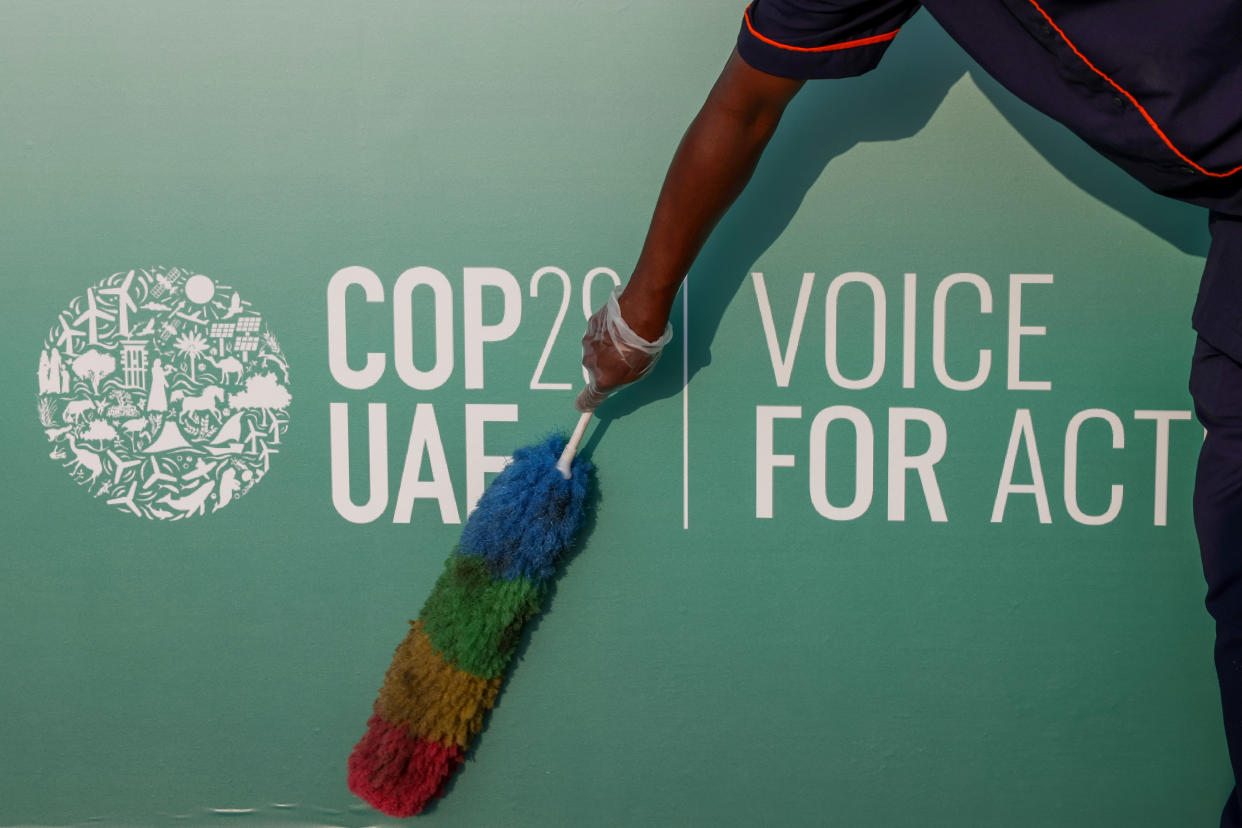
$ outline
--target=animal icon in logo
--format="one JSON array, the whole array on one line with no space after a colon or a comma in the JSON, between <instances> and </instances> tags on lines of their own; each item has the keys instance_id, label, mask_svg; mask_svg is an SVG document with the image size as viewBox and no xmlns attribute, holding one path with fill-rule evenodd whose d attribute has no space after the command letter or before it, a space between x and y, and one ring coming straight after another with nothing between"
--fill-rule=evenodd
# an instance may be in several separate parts
<instances>
[{"instance_id":1,"label":"animal icon in logo","mask_svg":"<svg viewBox=\"0 0 1242 828\"><path fill-rule=\"evenodd\" d=\"M178 519L213 513L240 500L266 473L288 427L290 402L288 359L263 315L233 287L181 267L137 267L115 273L89 288L56 316L39 353L37 411L42 432L51 445L49 456L63 467L74 481L121 512L149 519Z\"/></svg>"}]
</instances>

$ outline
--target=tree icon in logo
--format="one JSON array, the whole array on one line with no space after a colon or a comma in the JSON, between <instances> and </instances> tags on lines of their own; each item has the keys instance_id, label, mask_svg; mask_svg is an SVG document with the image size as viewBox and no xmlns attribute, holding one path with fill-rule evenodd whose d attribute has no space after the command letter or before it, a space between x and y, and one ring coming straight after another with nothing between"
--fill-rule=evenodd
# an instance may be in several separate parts
<instances>
[{"instance_id":1,"label":"tree icon in logo","mask_svg":"<svg viewBox=\"0 0 1242 828\"><path fill-rule=\"evenodd\" d=\"M217 511L247 493L268 470L287 430L290 401L288 360L263 316L233 288L182 268L151 267L116 273L100 282L60 312L43 343L38 364L37 414L51 448L50 455L82 486L124 512L151 519L177 519Z\"/></svg>"}]
</instances>

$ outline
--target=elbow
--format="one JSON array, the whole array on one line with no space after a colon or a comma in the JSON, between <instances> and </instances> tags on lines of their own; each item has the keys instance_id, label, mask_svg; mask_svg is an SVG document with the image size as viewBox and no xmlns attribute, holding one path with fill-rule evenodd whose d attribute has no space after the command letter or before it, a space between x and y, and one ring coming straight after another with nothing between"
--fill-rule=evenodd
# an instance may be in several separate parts
<instances>
[{"instance_id":1,"label":"elbow","mask_svg":"<svg viewBox=\"0 0 1242 828\"><path fill-rule=\"evenodd\" d=\"M717 100L714 96L708 100L705 110L712 118L726 121L735 129L747 132L773 132L781 119L789 99L774 99L750 96L743 97L733 96L720 96Z\"/></svg>"}]
</instances>

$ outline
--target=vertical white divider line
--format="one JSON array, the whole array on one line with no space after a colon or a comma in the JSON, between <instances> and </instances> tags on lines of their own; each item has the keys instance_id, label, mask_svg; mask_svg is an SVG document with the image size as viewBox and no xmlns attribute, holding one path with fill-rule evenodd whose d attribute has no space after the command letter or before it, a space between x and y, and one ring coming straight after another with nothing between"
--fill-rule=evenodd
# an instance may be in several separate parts
<instances>
[{"instance_id":1,"label":"vertical white divider line","mask_svg":"<svg viewBox=\"0 0 1242 828\"><path fill-rule=\"evenodd\" d=\"M688 446L689 436L688 365L688 304L689 282L688 277L683 284L683 326L682 330L683 344L683 379L682 402L683 450L682 466L683 484L683 530L688 530L689 526L689 451Z\"/></svg>"}]
</instances>

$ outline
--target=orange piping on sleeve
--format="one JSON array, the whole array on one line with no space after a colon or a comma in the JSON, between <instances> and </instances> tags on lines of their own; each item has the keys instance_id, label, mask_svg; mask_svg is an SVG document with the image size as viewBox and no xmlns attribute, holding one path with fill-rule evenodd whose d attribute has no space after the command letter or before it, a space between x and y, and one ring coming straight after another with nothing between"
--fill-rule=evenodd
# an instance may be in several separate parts
<instances>
[{"instance_id":1,"label":"orange piping on sleeve","mask_svg":"<svg viewBox=\"0 0 1242 828\"><path fill-rule=\"evenodd\" d=\"M1131 102L1151 128L1169 149L1180 159L1196 171L1204 175L1216 178L1230 177L1242 170L1242 164L1226 172L1213 172L1203 167L1191 159L1180 149L1171 140L1151 115L1130 92L1093 64L1076 46L1036 0L1028 0L1031 4L1057 33L1074 53L1090 69Z\"/></svg>"},{"instance_id":2,"label":"orange piping on sleeve","mask_svg":"<svg viewBox=\"0 0 1242 828\"><path fill-rule=\"evenodd\" d=\"M790 51L815 53L842 50L878 43L891 40L896 36L900 29L885 33L864 38L816 47L801 47L784 44L765 36L756 30L751 21L748 7L744 13L745 23L751 34L761 41L772 46Z\"/></svg>"}]
</instances>

